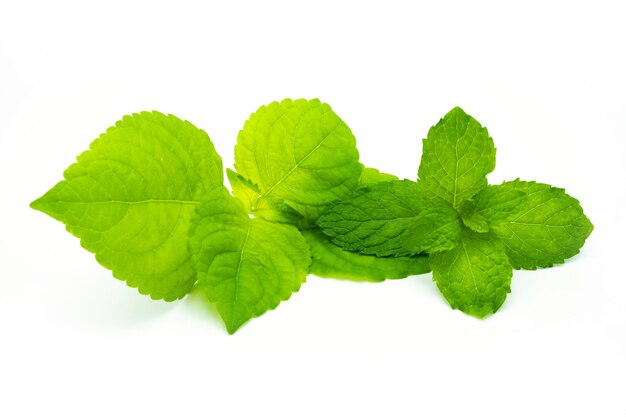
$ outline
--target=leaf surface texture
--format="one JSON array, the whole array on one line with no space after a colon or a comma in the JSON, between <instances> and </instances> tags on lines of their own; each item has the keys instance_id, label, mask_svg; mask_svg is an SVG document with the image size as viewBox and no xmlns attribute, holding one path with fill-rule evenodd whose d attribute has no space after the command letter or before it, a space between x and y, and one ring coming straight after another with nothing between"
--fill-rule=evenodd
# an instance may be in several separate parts
<instances>
[{"instance_id":1,"label":"leaf surface texture","mask_svg":"<svg viewBox=\"0 0 626 417\"><path fill-rule=\"evenodd\" d=\"M495 169L495 149L493 141L486 130L474 119L457 106L447 114L433 127L429 130L427 138L423 140L423 151L418 172L419 182L425 198L434 198L446 201L456 208L465 200L470 198L487 185L486 175Z\"/></svg>"},{"instance_id":2,"label":"leaf surface texture","mask_svg":"<svg viewBox=\"0 0 626 417\"><path fill-rule=\"evenodd\" d=\"M229 333L233 333L248 320L278 306L280 302L288 299L305 282L310 262L310 253L306 240L293 225L275 223L249 216L243 204L223 189L210 192L200 203L190 231L190 247L194 268L198 274L198 283L205 291L210 301L215 303Z\"/></svg>"},{"instance_id":3,"label":"leaf surface texture","mask_svg":"<svg viewBox=\"0 0 626 417\"><path fill-rule=\"evenodd\" d=\"M514 191L524 193L523 203L515 206L506 217L494 216L484 216L490 224L493 232L504 244L512 265L517 269L533 269L559 264L578 253L593 229L593 225L585 215L579 201L565 193L562 189L539 183L516 180L497 185L491 186L493 193L509 194Z\"/></svg>"},{"instance_id":4,"label":"leaf surface texture","mask_svg":"<svg viewBox=\"0 0 626 417\"><path fill-rule=\"evenodd\" d=\"M458 241L461 224L454 209L446 203L428 202L421 198L418 184L407 180L376 183L359 189L349 198L333 203L320 217L317 222L325 234L329 236L334 243L349 251L378 256L404 256L417 254L423 252L436 252L453 248Z\"/></svg>"},{"instance_id":5,"label":"leaf surface texture","mask_svg":"<svg viewBox=\"0 0 626 417\"><path fill-rule=\"evenodd\" d=\"M261 193L257 196L259 203L253 203L253 209L264 199L277 198L301 213L306 221L313 222L328 203L348 196L358 184L361 170L355 138L349 128L328 105L317 100L295 100L285 99L259 108L245 123L238 136L235 152L235 168L238 173L256 185Z\"/></svg>"},{"instance_id":6,"label":"leaf surface texture","mask_svg":"<svg viewBox=\"0 0 626 417\"><path fill-rule=\"evenodd\" d=\"M187 246L188 229L196 206L202 195L223 184L222 164L207 134L188 122L156 112L145 112L125 117L99 137L64 173L64 179L30 205L67 225L67 230L81 239L81 245L95 254L99 263L112 271L114 276L155 299L173 300L184 296L196 281Z\"/></svg>"},{"instance_id":7,"label":"leaf surface texture","mask_svg":"<svg viewBox=\"0 0 626 417\"><path fill-rule=\"evenodd\" d=\"M468 314L481 318L496 312L505 300L509 292L512 275L512 269L503 246L499 241L491 239L484 235L465 230L462 235L459 245L451 251L430 255L430 260L433 273L433 279L442 293L453 309L458 309Z\"/></svg>"}]
</instances>

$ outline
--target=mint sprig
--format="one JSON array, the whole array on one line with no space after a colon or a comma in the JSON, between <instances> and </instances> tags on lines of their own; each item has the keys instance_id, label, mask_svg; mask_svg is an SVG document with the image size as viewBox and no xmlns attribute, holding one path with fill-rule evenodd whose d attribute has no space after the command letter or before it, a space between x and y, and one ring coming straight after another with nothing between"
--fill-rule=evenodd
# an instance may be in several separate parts
<instances>
[{"instance_id":1,"label":"mint sprig","mask_svg":"<svg viewBox=\"0 0 626 417\"><path fill-rule=\"evenodd\" d=\"M560 189L549 185L517 180L488 186L486 175L495 168L495 148L487 130L457 106L431 128L423 142L423 152L418 172L419 178L412 188L405 184L406 192L400 197L389 199L403 183L396 181L383 183L374 188L363 188L350 198L330 205L317 221L322 230L335 243L347 250L387 256L429 254L434 280L451 307L480 318L496 312L503 303L510 288L512 269L534 269L561 263L578 253L593 228L577 200ZM432 216L429 223L419 221L435 208L439 216ZM449 211L440 210L441 204L448 205ZM420 228L413 227L413 222L419 222Z\"/></svg>"}]
</instances>

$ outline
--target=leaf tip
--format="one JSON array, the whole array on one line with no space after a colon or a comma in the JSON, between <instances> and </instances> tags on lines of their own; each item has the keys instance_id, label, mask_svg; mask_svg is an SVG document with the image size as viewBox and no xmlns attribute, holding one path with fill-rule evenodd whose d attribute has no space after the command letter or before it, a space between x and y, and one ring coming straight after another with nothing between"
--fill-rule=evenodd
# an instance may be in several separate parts
<instances>
[{"instance_id":1,"label":"leaf tip","mask_svg":"<svg viewBox=\"0 0 626 417\"><path fill-rule=\"evenodd\" d=\"M44 209L45 202L44 201L43 202L44 198L43 196L36 199L29 204L29 207L32 209L40 211L45 212Z\"/></svg>"},{"instance_id":2,"label":"leaf tip","mask_svg":"<svg viewBox=\"0 0 626 417\"><path fill-rule=\"evenodd\" d=\"M452 116L467 116L467 113L459 106L455 106L452 110L451 109L445 117Z\"/></svg>"},{"instance_id":3,"label":"leaf tip","mask_svg":"<svg viewBox=\"0 0 626 417\"><path fill-rule=\"evenodd\" d=\"M233 335L244 323L245 322L232 320L230 321L224 320L225 325L227 331L229 335Z\"/></svg>"},{"instance_id":4,"label":"leaf tip","mask_svg":"<svg viewBox=\"0 0 626 417\"><path fill-rule=\"evenodd\" d=\"M242 325L252 318L251 314L247 310L244 306L235 304L223 303L224 304L218 303L217 308L228 333L230 335L234 334Z\"/></svg>"},{"instance_id":5,"label":"leaf tip","mask_svg":"<svg viewBox=\"0 0 626 417\"><path fill-rule=\"evenodd\" d=\"M229 335L233 335L238 329L240 327L232 327L228 325L226 325L227 332Z\"/></svg>"}]
</instances>

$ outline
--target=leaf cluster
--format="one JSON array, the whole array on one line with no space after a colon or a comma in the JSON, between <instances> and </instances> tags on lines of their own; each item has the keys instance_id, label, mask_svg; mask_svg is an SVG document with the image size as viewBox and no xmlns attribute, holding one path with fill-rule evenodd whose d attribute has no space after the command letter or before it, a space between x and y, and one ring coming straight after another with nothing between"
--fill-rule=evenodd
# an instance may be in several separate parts
<instances>
[{"instance_id":1,"label":"leaf cluster","mask_svg":"<svg viewBox=\"0 0 626 417\"><path fill-rule=\"evenodd\" d=\"M309 273L324 277L369 281L403 278L432 271L435 282L452 307L479 317L495 312L505 300L514 268L534 269L560 263L577 253L593 228L577 201L560 189L543 184L516 180L498 185L487 185L486 175L495 168L495 149L486 129L457 107L428 132L416 183L361 165L353 132L328 105L317 100L285 100L260 107L245 123L235 145L235 170L226 170L232 193L225 189L222 162L207 134L186 121L157 112L144 112L124 117L92 143L64 173L64 179L30 205L58 220L119 279L152 298L170 301L184 297L197 283L216 306L230 334L248 320L278 306L300 288Z\"/></svg>"},{"instance_id":2,"label":"leaf cluster","mask_svg":"<svg viewBox=\"0 0 626 417\"><path fill-rule=\"evenodd\" d=\"M423 151L416 181L390 181L362 188L347 199L332 204L316 222L334 243L347 250L380 256L428 255L434 281L451 306L473 316L482 318L497 311L509 293L513 269L535 269L561 263L578 253L593 228L577 200L566 194L564 190L540 183L516 180L488 186L486 175L494 169L496 152L492 138L476 120L457 107L431 128L423 142Z\"/></svg>"}]
</instances>

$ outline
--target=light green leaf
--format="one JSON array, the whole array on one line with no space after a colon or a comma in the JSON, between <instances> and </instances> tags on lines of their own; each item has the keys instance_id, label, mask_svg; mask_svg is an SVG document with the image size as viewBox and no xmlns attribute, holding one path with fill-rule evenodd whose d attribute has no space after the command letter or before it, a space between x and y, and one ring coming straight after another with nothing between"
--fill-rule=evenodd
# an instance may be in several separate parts
<instances>
[{"instance_id":1,"label":"light green leaf","mask_svg":"<svg viewBox=\"0 0 626 417\"><path fill-rule=\"evenodd\" d=\"M246 211L250 213L260 193L258 186L229 168L226 169L227 176L231 186L233 195L243 203Z\"/></svg>"},{"instance_id":2,"label":"light green leaf","mask_svg":"<svg viewBox=\"0 0 626 417\"><path fill-rule=\"evenodd\" d=\"M427 138L423 140L423 151L418 174L425 198L437 198L448 202L456 208L465 200L470 198L487 185L486 175L495 169L495 148L486 128L482 127L475 119L468 115L460 108L456 107L447 114L433 127L429 130Z\"/></svg>"},{"instance_id":3,"label":"light green leaf","mask_svg":"<svg viewBox=\"0 0 626 417\"><path fill-rule=\"evenodd\" d=\"M483 233L489 231L489 223L493 223L497 221L505 221L513 215L520 205L522 205L526 199L526 195L523 191L511 189L504 189L498 186L487 186L470 200L466 200L461 203L459 212L464 224L475 231Z\"/></svg>"},{"instance_id":4,"label":"light green leaf","mask_svg":"<svg viewBox=\"0 0 626 417\"><path fill-rule=\"evenodd\" d=\"M308 101L303 99L294 101L287 99L260 108L250 118L239 133L235 150L235 165L237 172L258 186L260 193L257 199L277 198L301 213L308 222L313 222L328 203L346 197L356 188L361 172L355 138L346 124L334 113L330 107L316 99ZM262 203L258 202L252 205L253 209Z\"/></svg>"},{"instance_id":5,"label":"light green leaf","mask_svg":"<svg viewBox=\"0 0 626 417\"><path fill-rule=\"evenodd\" d=\"M517 269L534 269L562 263L567 259L577 254L594 227L583 212L578 200L566 194L564 190L545 184L515 180L491 187L491 194L509 195L513 192L523 192L525 196L521 203L515 206L506 217L499 217L496 212L491 211L484 214L491 227L492 232L503 241L512 265Z\"/></svg>"},{"instance_id":6,"label":"light green leaf","mask_svg":"<svg viewBox=\"0 0 626 417\"><path fill-rule=\"evenodd\" d=\"M510 291L510 286L512 275L512 269L502 243L483 234L478 234L466 229L462 235L459 245L451 251L430 255L430 261L433 272L433 279L452 308L460 310L475 317L482 318L497 311Z\"/></svg>"},{"instance_id":7,"label":"light green leaf","mask_svg":"<svg viewBox=\"0 0 626 417\"><path fill-rule=\"evenodd\" d=\"M260 191L256 185L234 171L227 169L227 175L233 191L233 195L241 200L249 213L261 218L274 222L288 223L298 225L303 220L303 216L298 212L278 198L270 196L262 199L258 198Z\"/></svg>"},{"instance_id":8,"label":"light green leaf","mask_svg":"<svg viewBox=\"0 0 626 417\"><path fill-rule=\"evenodd\" d=\"M454 209L448 203L425 202L421 197L417 184L408 180L377 183L361 188L348 198L331 204L316 222L325 234L329 236L334 243L349 251L378 256L401 256L412 255L426 251L430 253L452 249L458 242L461 224Z\"/></svg>"},{"instance_id":9,"label":"light green leaf","mask_svg":"<svg viewBox=\"0 0 626 417\"><path fill-rule=\"evenodd\" d=\"M394 175L382 172L377 169L363 166L363 168L359 182L359 185L369 185L381 182L385 182L389 181L398 180L398 178Z\"/></svg>"},{"instance_id":10,"label":"light green leaf","mask_svg":"<svg viewBox=\"0 0 626 417\"><path fill-rule=\"evenodd\" d=\"M428 255L420 255L409 257L378 257L370 255L364 255L347 251L334 244L319 229L311 229L302 231L311 249L312 261L310 272L318 276L359 281L369 281L378 282L387 279L396 279L430 272Z\"/></svg>"},{"instance_id":11,"label":"light green leaf","mask_svg":"<svg viewBox=\"0 0 626 417\"><path fill-rule=\"evenodd\" d=\"M256 218L250 218L243 204L224 189L219 189L207 194L198 207L190 232L189 246L192 254L192 264L198 275L198 283L205 290L210 301L215 302L229 333L233 333L246 321L278 306L280 302L288 299L292 293L297 291L305 280L310 263L310 253L305 239L294 226L270 222Z\"/></svg>"},{"instance_id":12,"label":"light green leaf","mask_svg":"<svg viewBox=\"0 0 626 417\"><path fill-rule=\"evenodd\" d=\"M207 134L188 122L156 112L144 112L124 117L92 143L89 150L80 155L77 162L65 171L64 178L42 197L33 202L31 206L66 224L67 230L81 239L81 245L95 254L99 263L112 270L114 276L155 299L173 300L184 296L196 281L187 246L188 230L195 207L202 195L215 188L223 186L222 164Z\"/></svg>"}]
</instances>

